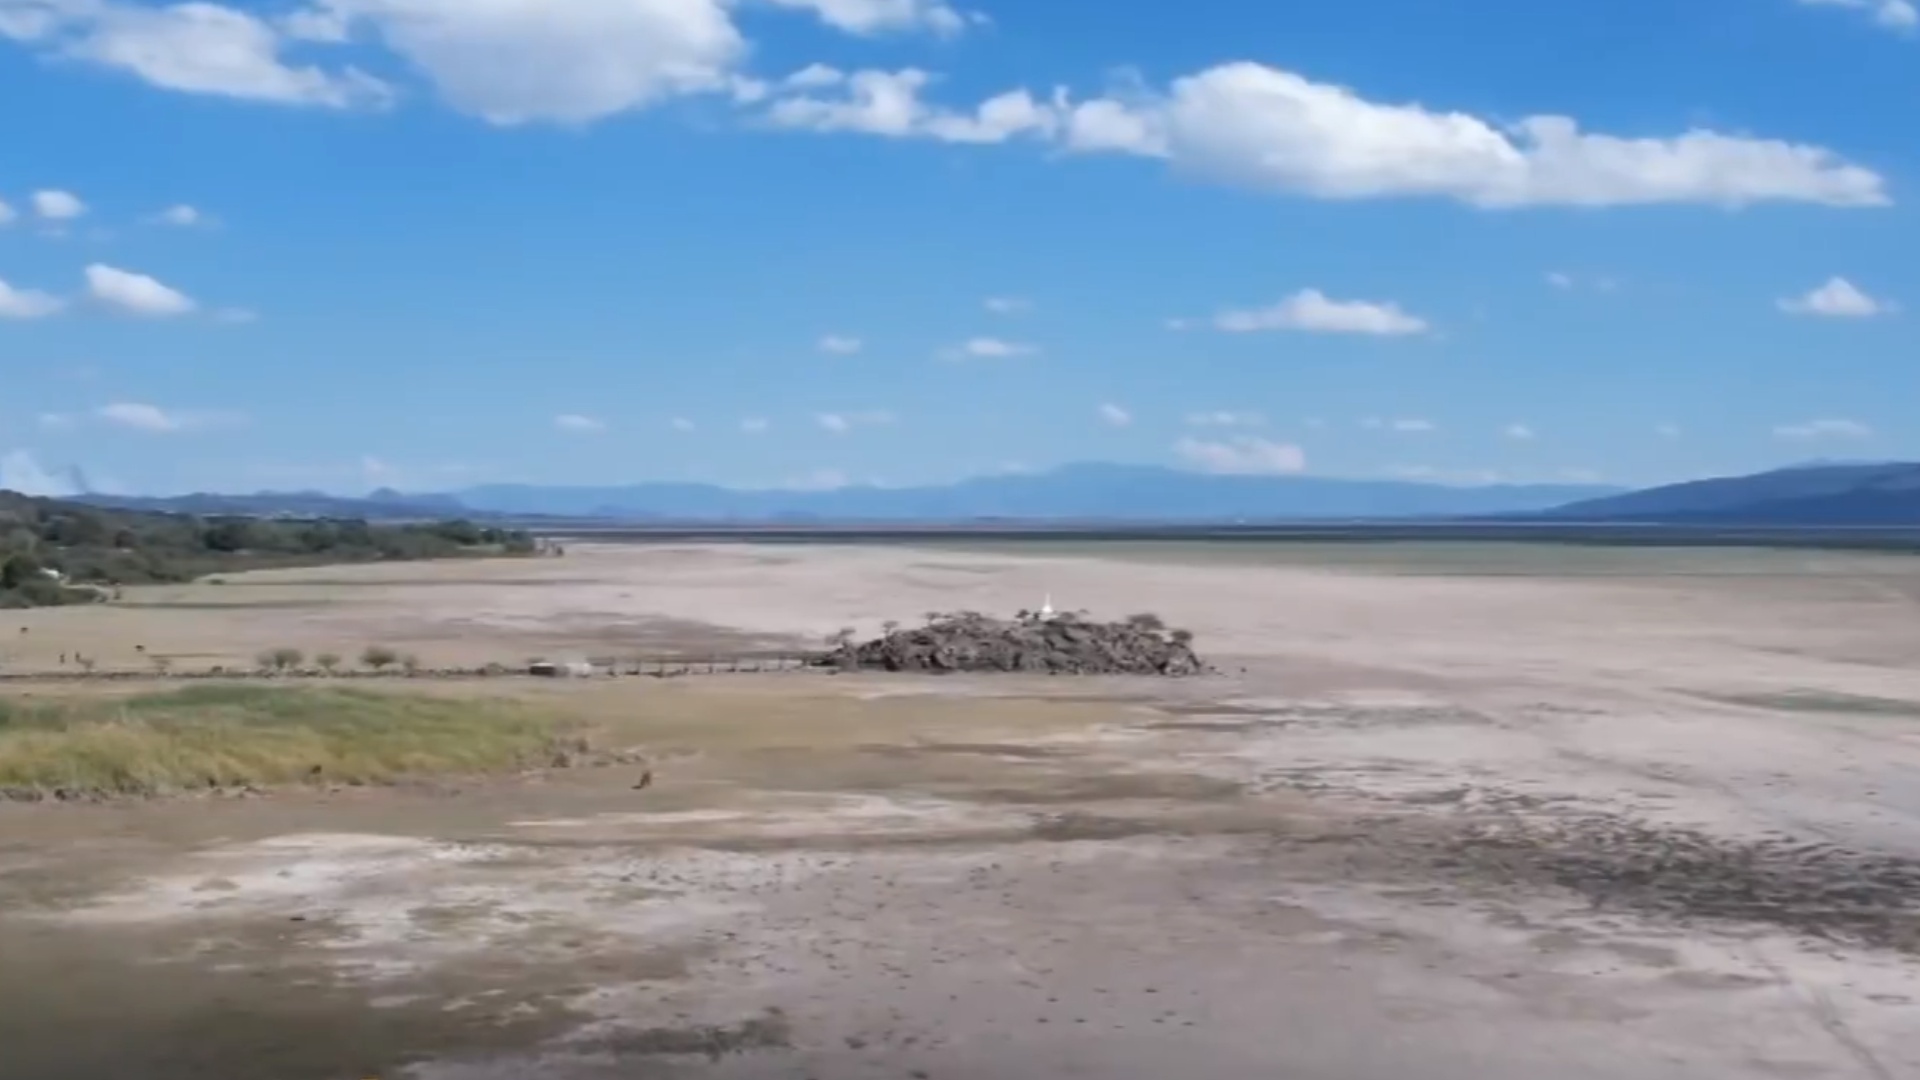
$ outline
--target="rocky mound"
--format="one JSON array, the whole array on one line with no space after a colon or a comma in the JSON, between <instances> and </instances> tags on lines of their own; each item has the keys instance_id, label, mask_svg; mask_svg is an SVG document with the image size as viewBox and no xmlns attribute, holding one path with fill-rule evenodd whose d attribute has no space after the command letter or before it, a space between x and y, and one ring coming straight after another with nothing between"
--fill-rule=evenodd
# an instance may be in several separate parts
<instances>
[{"instance_id":1,"label":"rocky mound","mask_svg":"<svg viewBox=\"0 0 1920 1080\"><path fill-rule=\"evenodd\" d=\"M876 639L854 643L850 631L837 635L834 649L810 657L812 666L856 670L947 673L968 672L1021 672L1059 674L1124 674L1189 677L1210 670L1192 649L1190 633L1167 629L1156 616L1138 615L1121 622L1098 623L1071 614L1045 617L1024 613L1009 621L971 612L930 616L926 626L893 630Z\"/></svg>"}]
</instances>

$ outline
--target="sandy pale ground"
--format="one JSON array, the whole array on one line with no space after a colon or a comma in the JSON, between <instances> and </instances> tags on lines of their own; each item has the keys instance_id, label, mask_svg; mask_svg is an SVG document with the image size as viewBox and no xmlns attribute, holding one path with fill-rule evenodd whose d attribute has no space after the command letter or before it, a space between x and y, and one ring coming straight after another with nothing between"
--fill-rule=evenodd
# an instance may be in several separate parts
<instances>
[{"instance_id":1,"label":"sandy pale ground","mask_svg":"<svg viewBox=\"0 0 1920 1080\"><path fill-rule=\"evenodd\" d=\"M1877 555L1427 546L1210 548L1115 545L1098 551L583 547L542 562L310 571L131 594L132 609L34 612L0 622L0 663L50 667L74 647L135 665L133 647L242 660L268 643L347 652L377 640L444 662L789 645L938 609L1062 605L1111 616L1150 609L1191 630L1228 673L1192 681L923 679L799 675L527 685L597 716L623 718L655 756L656 784L635 792L628 770L597 770L446 789L101 807L0 807L0 1077L193 1076L491 1078L1190 1078L1908 1077L1920 1067L1920 562Z\"/></svg>"}]
</instances>

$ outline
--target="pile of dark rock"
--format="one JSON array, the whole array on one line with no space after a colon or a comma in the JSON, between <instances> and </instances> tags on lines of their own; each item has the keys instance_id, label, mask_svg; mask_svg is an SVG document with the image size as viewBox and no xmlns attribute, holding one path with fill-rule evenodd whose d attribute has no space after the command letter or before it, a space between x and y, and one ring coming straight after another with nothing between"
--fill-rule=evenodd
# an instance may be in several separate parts
<instances>
[{"instance_id":1,"label":"pile of dark rock","mask_svg":"<svg viewBox=\"0 0 1920 1080\"><path fill-rule=\"evenodd\" d=\"M1137 615L1118 622L1093 622L1077 614L1042 616L1024 612L1012 619L1000 619L973 612L930 615L926 624L915 628L890 628L882 637L856 643L848 630L837 635L832 649L809 657L811 666L841 669L939 673L990 672L1097 675L1112 674L1191 676L1212 670L1194 653L1188 632L1168 629L1155 615Z\"/></svg>"}]
</instances>

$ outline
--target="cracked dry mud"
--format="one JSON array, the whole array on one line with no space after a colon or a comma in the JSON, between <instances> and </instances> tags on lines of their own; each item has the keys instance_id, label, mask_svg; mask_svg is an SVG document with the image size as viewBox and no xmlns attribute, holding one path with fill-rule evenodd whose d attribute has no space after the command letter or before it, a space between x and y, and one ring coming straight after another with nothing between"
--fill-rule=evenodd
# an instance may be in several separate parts
<instances>
[{"instance_id":1,"label":"cracked dry mud","mask_svg":"<svg viewBox=\"0 0 1920 1080\"><path fill-rule=\"evenodd\" d=\"M1526 555L1528 573L1480 576L1438 552L1140 550L1083 553L883 549L575 548L550 582L409 584L403 574L486 574L485 568L329 570L329 605L300 632L362 635L398 610L456 658L627 632L635 614L605 610L622 593L664 621L713 620L739 635L804 637L955 606L1013 610L1037 595L1087 596L1187 626L1231 675L1189 681L837 678L599 683L528 688L643 727L656 776L644 792L618 767L478 785L118 806L0 807L0 1080L79 1076L611 1080L901 1080L1357 1078L1889 1078L1920 1074L1920 741L1902 702L1920 702L1920 635L1905 601L1920 572L1880 557L1608 552L1605 580L1584 574L1579 551ZM179 607L186 637L293 635L274 611L199 613ZM298 575L267 576L257 589L274 604L300 598ZM55 641L75 616L53 612L33 635Z\"/></svg>"}]
</instances>

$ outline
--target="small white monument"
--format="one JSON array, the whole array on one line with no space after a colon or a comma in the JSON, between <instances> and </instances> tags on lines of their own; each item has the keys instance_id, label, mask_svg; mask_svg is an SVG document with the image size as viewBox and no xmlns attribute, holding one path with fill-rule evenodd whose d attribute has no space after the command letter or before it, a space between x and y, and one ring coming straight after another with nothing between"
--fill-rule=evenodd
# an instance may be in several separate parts
<instances>
[{"instance_id":1,"label":"small white monument","mask_svg":"<svg viewBox=\"0 0 1920 1080\"><path fill-rule=\"evenodd\" d=\"M1055 610L1051 604L1050 592L1044 598L1042 607L1038 610L1038 618L1044 621L1053 619L1056 614Z\"/></svg>"}]
</instances>

